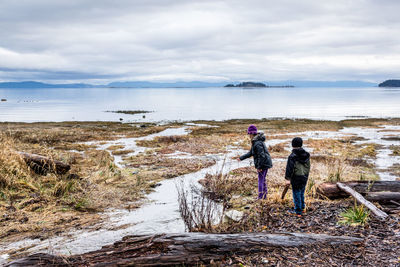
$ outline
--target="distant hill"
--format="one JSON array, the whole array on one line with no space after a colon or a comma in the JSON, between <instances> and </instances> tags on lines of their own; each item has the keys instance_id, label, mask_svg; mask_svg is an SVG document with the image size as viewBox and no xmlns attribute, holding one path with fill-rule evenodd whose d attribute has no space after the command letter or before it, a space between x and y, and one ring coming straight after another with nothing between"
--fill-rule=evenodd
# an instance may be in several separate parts
<instances>
[{"instance_id":1,"label":"distant hill","mask_svg":"<svg viewBox=\"0 0 400 267\"><path fill-rule=\"evenodd\" d=\"M126 81L128 82L113 82L107 85L108 87L123 88L195 88L216 87L220 87L224 86L225 83L219 82L214 83L208 82L193 81L189 82L174 82L168 83L158 82L136 81L130 81L132 82Z\"/></svg>"},{"instance_id":2,"label":"distant hill","mask_svg":"<svg viewBox=\"0 0 400 267\"><path fill-rule=\"evenodd\" d=\"M392 80L387 80L379 84L379 87L400 87L400 80L390 79Z\"/></svg>"},{"instance_id":3,"label":"distant hill","mask_svg":"<svg viewBox=\"0 0 400 267\"><path fill-rule=\"evenodd\" d=\"M81 83L67 84L49 84L40 82L30 81L25 81L23 82L4 82L0 83L0 88L51 88L89 88L98 87L93 85Z\"/></svg>"}]
</instances>

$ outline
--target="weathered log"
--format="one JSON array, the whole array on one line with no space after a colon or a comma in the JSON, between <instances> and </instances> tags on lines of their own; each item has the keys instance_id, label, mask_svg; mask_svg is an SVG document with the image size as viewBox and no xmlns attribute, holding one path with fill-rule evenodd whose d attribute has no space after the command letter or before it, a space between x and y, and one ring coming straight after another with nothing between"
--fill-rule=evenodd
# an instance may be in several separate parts
<instances>
[{"instance_id":1,"label":"weathered log","mask_svg":"<svg viewBox=\"0 0 400 267\"><path fill-rule=\"evenodd\" d=\"M233 234L181 233L183 234L168 234L136 236L128 236L117 242L112 245L106 246L97 251L87 253L63 258L46 254L36 254L10 263L6 266L28 266L32 265L39 266L65 266L69 264L73 266L123 266L127 265L144 266L175 266L173 265L208 263L212 260L221 260L225 257L234 253L243 255L256 252L267 251L271 248L278 247L300 247L310 245L349 245L353 246L362 244L363 239L354 237L336 236L321 234L292 233L282 234L267 234L257 233Z\"/></svg>"},{"instance_id":2,"label":"weathered log","mask_svg":"<svg viewBox=\"0 0 400 267\"><path fill-rule=\"evenodd\" d=\"M392 192L400 192L400 181L353 181L349 182L341 182L350 187L359 193L363 195L369 192L381 192L385 191ZM336 183L323 183L317 186L317 191L320 195L325 196L332 199L339 198L347 197L348 195L343 191L337 187Z\"/></svg>"},{"instance_id":3,"label":"weathered log","mask_svg":"<svg viewBox=\"0 0 400 267\"><path fill-rule=\"evenodd\" d=\"M50 158L35 154L33 154L22 152L18 152L21 157L23 158L27 165L31 167L32 170L36 173L41 175L45 175L49 172L51 172L59 174L63 174L67 173L70 169L70 165L64 163L60 161L54 160Z\"/></svg>"},{"instance_id":4,"label":"weathered log","mask_svg":"<svg viewBox=\"0 0 400 267\"><path fill-rule=\"evenodd\" d=\"M6 266L28 267L29 266L47 266L68 267L73 266L68 261L67 259L62 257L44 253L37 253L29 256L25 258L15 260L5 265Z\"/></svg>"},{"instance_id":5,"label":"weathered log","mask_svg":"<svg viewBox=\"0 0 400 267\"><path fill-rule=\"evenodd\" d=\"M365 198L370 201L374 201L382 203L390 203L393 201L400 201L400 192L371 192L367 193Z\"/></svg>"},{"instance_id":6,"label":"weathered log","mask_svg":"<svg viewBox=\"0 0 400 267\"><path fill-rule=\"evenodd\" d=\"M369 209L370 209L372 213L376 215L378 218L383 219L387 218L388 216L387 214L379 209L372 203L367 200L360 194L348 186L342 183L339 183L338 181L337 185L340 189L346 192L355 198L359 203L364 205L365 206Z\"/></svg>"}]
</instances>

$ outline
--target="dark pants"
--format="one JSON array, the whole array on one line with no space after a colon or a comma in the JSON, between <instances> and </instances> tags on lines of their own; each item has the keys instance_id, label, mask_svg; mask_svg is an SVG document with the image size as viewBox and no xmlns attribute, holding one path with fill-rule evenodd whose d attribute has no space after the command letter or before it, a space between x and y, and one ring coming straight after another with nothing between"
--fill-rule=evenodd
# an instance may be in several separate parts
<instances>
[{"instance_id":1,"label":"dark pants","mask_svg":"<svg viewBox=\"0 0 400 267\"><path fill-rule=\"evenodd\" d=\"M268 170L269 169L265 169L260 172L258 172L258 199L266 199L267 197L267 188L266 177Z\"/></svg>"},{"instance_id":2,"label":"dark pants","mask_svg":"<svg viewBox=\"0 0 400 267\"><path fill-rule=\"evenodd\" d=\"M296 214L302 214L302 212L305 208L304 198L305 186L304 184L304 186L298 189L292 189L294 205Z\"/></svg>"}]
</instances>

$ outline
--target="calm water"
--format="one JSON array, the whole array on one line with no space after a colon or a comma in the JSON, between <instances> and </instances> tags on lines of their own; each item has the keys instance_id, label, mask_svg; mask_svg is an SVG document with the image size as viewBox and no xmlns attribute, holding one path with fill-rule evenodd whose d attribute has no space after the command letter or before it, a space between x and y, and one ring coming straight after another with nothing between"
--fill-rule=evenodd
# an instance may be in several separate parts
<instances>
[{"instance_id":1,"label":"calm water","mask_svg":"<svg viewBox=\"0 0 400 267\"><path fill-rule=\"evenodd\" d=\"M0 121L23 121L27 122L42 121L109 121L118 120L122 118L127 121L201 120L222 120L234 118L263 118L280 117L322 119L338 120L351 116L386 117L399 117L400 111L400 89L371 87L369 88L272 88L252 89L230 88L170 88L166 89L150 88L105 88L83 89L0 89L0 98L5 98L8 102L0 102ZM146 110L155 112L146 115L144 120L141 115L131 115L107 113L106 110Z\"/></svg>"}]
</instances>

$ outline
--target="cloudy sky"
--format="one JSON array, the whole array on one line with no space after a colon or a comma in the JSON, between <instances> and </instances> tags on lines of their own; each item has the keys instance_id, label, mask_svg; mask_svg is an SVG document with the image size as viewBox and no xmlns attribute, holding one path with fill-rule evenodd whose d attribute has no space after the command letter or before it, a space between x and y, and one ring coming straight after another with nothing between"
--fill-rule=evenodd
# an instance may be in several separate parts
<instances>
[{"instance_id":1,"label":"cloudy sky","mask_svg":"<svg viewBox=\"0 0 400 267\"><path fill-rule=\"evenodd\" d=\"M80 82L103 83L114 81L142 80L155 81L223 81L256 80L266 81L293 80L359 80L376 82L390 78L400 78L400 0L276 0L209 0L141 0L0 0L0 81L36 80L50 82Z\"/></svg>"}]
</instances>

